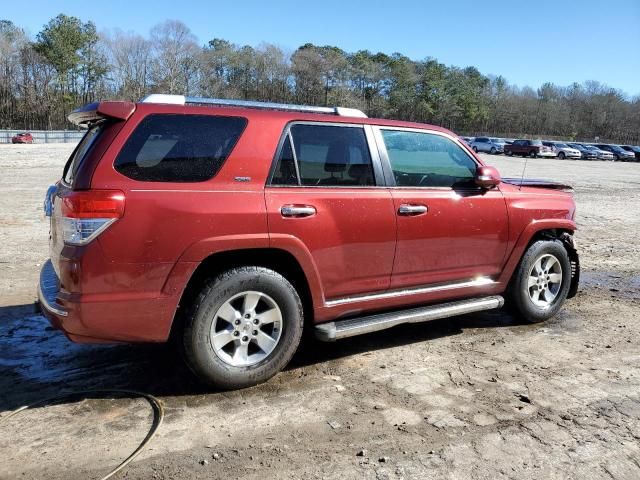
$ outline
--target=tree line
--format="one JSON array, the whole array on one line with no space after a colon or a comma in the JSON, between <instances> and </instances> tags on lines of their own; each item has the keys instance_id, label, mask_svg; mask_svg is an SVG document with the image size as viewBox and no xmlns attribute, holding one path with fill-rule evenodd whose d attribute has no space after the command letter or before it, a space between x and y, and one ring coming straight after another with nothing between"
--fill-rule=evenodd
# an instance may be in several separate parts
<instances>
[{"instance_id":1,"label":"tree line","mask_svg":"<svg viewBox=\"0 0 640 480\"><path fill-rule=\"evenodd\" d=\"M562 87L547 82L538 89L510 85L504 77L484 75L474 67L447 66L432 58L414 60L400 53L346 52L336 46L319 46L308 43L291 52L267 43L258 46L238 45L216 37L203 46L185 24L172 20L155 25L146 37L135 33L118 31L99 33L94 23L62 14L50 20L33 39L9 20L0 20L0 128L25 129L57 129L70 128L65 116L77 106L99 99L123 99L135 101L150 93L172 93L199 96L319 105L337 105L362 109L370 116L394 118L440 125L462 134L487 134L510 137L539 136L590 141L595 140L640 144L640 97L629 98L621 91L594 81Z\"/></svg>"}]
</instances>

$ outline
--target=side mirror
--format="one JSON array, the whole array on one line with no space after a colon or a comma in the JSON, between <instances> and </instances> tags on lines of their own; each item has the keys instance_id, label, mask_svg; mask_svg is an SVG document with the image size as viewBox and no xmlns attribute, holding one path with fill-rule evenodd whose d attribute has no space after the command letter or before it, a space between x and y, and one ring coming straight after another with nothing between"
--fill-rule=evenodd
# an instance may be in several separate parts
<instances>
[{"instance_id":1,"label":"side mirror","mask_svg":"<svg viewBox=\"0 0 640 480\"><path fill-rule=\"evenodd\" d=\"M501 183L501 177L499 173L496 168L489 166L479 166L476 171L475 182L479 187L487 189L493 188L497 186Z\"/></svg>"}]
</instances>

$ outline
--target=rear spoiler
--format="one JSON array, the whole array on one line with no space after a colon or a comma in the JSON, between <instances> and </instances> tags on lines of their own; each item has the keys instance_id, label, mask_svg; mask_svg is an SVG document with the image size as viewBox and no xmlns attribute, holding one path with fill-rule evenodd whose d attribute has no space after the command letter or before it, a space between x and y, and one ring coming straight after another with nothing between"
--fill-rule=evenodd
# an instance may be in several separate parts
<instances>
[{"instance_id":1,"label":"rear spoiler","mask_svg":"<svg viewBox=\"0 0 640 480\"><path fill-rule=\"evenodd\" d=\"M109 118L121 120L127 120L135 110L136 106L133 102L117 101L104 101L102 102L96 102L88 104L73 111L68 115L68 120L75 125L86 128L90 124L100 120Z\"/></svg>"}]
</instances>

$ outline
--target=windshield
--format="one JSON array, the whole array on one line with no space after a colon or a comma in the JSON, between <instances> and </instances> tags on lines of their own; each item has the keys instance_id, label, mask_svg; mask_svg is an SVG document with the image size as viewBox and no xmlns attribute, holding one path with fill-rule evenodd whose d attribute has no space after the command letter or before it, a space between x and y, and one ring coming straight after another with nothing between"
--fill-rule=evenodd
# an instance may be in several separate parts
<instances>
[{"instance_id":1,"label":"windshield","mask_svg":"<svg viewBox=\"0 0 640 480\"><path fill-rule=\"evenodd\" d=\"M555 143L555 146L558 148L569 148L567 144L561 143Z\"/></svg>"},{"instance_id":2,"label":"windshield","mask_svg":"<svg viewBox=\"0 0 640 480\"><path fill-rule=\"evenodd\" d=\"M83 160L88 152L94 144L100 133L102 132L104 123L100 123L93 126L89 129L75 149L66 163L63 173L63 180L67 185L71 185L76 174Z\"/></svg>"},{"instance_id":3,"label":"windshield","mask_svg":"<svg viewBox=\"0 0 640 480\"><path fill-rule=\"evenodd\" d=\"M624 152L624 150L620 147L616 145L610 145L610 148L614 151L618 153L620 152Z\"/></svg>"},{"instance_id":4,"label":"windshield","mask_svg":"<svg viewBox=\"0 0 640 480\"><path fill-rule=\"evenodd\" d=\"M490 138L491 142L496 143L505 143L503 139L497 138Z\"/></svg>"}]
</instances>

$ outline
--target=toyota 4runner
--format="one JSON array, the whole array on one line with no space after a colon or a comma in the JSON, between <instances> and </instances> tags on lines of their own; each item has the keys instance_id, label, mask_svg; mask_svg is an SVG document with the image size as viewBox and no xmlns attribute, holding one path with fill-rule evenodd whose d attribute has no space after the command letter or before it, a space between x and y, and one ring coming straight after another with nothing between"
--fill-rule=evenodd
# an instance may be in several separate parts
<instances>
[{"instance_id":1,"label":"toyota 4runner","mask_svg":"<svg viewBox=\"0 0 640 480\"><path fill-rule=\"evenodd\" d=\"M71 122L89 128L67 162L60 181L46 192L45 211L50 217L50 259L42 268L38 293L43 313L74 342L164 342L174 337L182 347L188 365L202 380L222 388L238 388L262 382L284 368L296 351L304 329L313 329L318 339L330 341L395 326L502 307L505 297L520 318L534 323L552 317L577 290L580 264L573 242L575 203L565 186L549 182L503 179L453 133L436 126L368 118L359 110L222 100L155 94L138 103L106 101L85 106L68 115Z\"/></svg>"}]
</instances>

